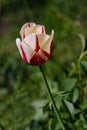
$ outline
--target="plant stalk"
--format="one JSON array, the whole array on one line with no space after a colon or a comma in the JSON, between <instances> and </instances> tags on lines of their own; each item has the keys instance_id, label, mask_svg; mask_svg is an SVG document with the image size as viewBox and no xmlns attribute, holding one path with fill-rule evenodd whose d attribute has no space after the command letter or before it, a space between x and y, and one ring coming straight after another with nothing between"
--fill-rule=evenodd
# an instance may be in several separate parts
<instances>
[{"instance_id":1,"label":"plant stalk","mask_svg":"<svg viewBox=\"0 0 87 130\"><path fill-rule=\"evenodd\" d=\"M47 81L46 77L42 68L42 66L39 66L41 72L45 82L46 86L50 99L52 102L53 107L58 120L61 126L62 130L66 130L64 124L63 125L63 120L62 119L59 111L57 107L54 99L49 86Z\"/></svg>"}]
</instances>

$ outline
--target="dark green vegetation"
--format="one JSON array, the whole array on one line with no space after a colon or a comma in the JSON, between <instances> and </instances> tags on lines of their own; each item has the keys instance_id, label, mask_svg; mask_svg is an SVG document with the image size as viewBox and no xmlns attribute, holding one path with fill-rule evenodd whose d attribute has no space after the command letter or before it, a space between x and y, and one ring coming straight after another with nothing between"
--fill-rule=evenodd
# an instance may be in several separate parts
<instances>
[{"instance_id":1,"label":"dark green vegetation","mask_svg":"<svg viewBox=\"0 0 87 130\"><path fill-rule=\"evenodd\" d=\"M43 65L44 71L46 75L55 98L56 103L59 108L65 125L67 130L87 130L87 55L80 60L79 59L80 54L87 50L87 44L84 48L83 45L82 38L86 43L87 33L87 0L43 0L0 0L0 124L1 130L61 130L59 125L56 120L51 103L48 98L48 97L42 77L38 67L30 66L23 62L20 56L15 43L15 38L20 37L19 34L20 29L23 24L29 21L39 23L44 25L48 34L50 34L53 28L55 32L53 52L50 61L49 61Z\"/></svg>"}]
</instances>

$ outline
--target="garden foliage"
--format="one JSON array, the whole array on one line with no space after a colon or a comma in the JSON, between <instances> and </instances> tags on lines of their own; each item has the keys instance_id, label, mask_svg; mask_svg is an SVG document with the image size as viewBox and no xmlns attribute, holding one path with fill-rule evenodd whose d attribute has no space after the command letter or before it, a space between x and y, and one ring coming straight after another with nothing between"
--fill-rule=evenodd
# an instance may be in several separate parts
<instances>
[{"instance_id":1,"label":"garden foliage","mask_svg":"<svg viewBox=\"0 0 87 130\"><path fill-rule=\"evenodd\" d=\"M2 0L0 3L0 129L3 130L61 130L61 127L57 121L52 105L52 103L48 97L48 96L43 79L38 67L34 67L29 65L22 61L19 54L15 43L15 39L19 36L19 30L23 24L29 21L39 23L46 26L46 31L48 35L50 32L53 28L55 33L54 37L52 57L47 63L43 64L43 68L50 87L57 106L59 110L64 124L67 130L87 130L87 57L86 53L87 49L87 29L86 31L87 25L87 1L85 0L84 1L78 0L77 1L71 0L26 0Z\"/></svg>"}]
</instances>

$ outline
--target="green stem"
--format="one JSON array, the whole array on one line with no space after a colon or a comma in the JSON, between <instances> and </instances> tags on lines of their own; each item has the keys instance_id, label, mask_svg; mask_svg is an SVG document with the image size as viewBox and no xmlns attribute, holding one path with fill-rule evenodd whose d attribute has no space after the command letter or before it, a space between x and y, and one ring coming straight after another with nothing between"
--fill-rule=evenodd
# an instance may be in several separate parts
<instances>
[{"instance_id":1,"label":"green stem","mask_svg":"<svg viewBox=\"0 0 87 130\"><path fill-rule=\"evenodd\" d=\"M62 128L62 130L66 130L64 124L63 125L63 120L62 119L59 111L56 105L52 94L49 86L45 75L43 70L41 66L39 66L41 72L43 76L46 86L49 96L52 102L55 113L60 124Z\"/></svg>"},{"instance_id":2,"label":"green stem","mask_svg":"<svg viewBox=\"0 0 87 130\"><path fill-rule=\"evenodd\" d=\"M84 52L80 55L80 56L78 60L79 63L82 59L87 53L87 51L86 51Z\"/></svg>"},{"instance_id":3,"label":"green stem","mask_svg":"<svg viewBox=\"0 0 87 130\"><path fill-rule=\"evenodd\" d=\"M81 54L78 60L77 66L78 70L79 79L81 82L81 70L80 63L82 59L87 53L87 51L86 51L82 53Z\"/></svg>"}]
</instances>

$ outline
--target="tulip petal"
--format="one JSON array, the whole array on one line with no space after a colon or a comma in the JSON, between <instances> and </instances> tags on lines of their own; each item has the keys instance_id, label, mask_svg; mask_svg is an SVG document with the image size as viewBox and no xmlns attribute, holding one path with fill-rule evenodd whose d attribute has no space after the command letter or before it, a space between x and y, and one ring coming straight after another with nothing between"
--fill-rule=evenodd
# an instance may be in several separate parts
<instances>
[{"instance_id":1,"label":"tulip petal","mask_svg":"<svg viewBox=\"0 0 87 130\"><path fill-rule=\"evenodd\" d=\"M36 26L32 28L35 33L38 34L44 34L45 33L45 29L43 25L36 25Z\"/></svg>"},{"instance_id":2,"label":"tulip petal","mask_svg":"<svg viewBox=\"0 0 87 130\"><path fill-rule=\"evenodd\" d=\"M29 63L27 56L22 46L22 44L20 47L22 52L22 56L25 62Z\"/></svg>"},{"instance_id":3,"label":"tulip petal","mask_svg":"<svg viewBox=\"0 0 87 130\"><path fill-rule=\"evenodd\" d=\"M46 62L45 61L45 60L38 55L38 53L35 53L35 54L32 58L30 62L30 64L36 66L36 65L40 65Z\"/></svg>"},{"instance_id":4,"label":"tulip petal","mask_svg":"<svg viewBox=\"0 0 87 130\"><path fill-rule=\"evenodd\" d=\"M37 25L33 22L29 22L28 24L27 22L27 26L31 28Z\"/></svg>"},{"instance_id":5,"label":"tulip petal","mask_svg":"<svg viewBox=\"0 0 87 130\"><path fill-rule=\"evenodd\" d=\"M47 39L45 38L45 39L43 43L42 45L41 43L41 49L42 49L48 53L50 53L51 49L51 46L54 34L54 31L52 29L51 37L50 35ZM46 37L48 36L44 36Z\"/></svg>"},{"instance_id":6,"label":"tulip petal","mask_svg":"<svg viewBox=\"0 0 87 130\"><path fill-rule=\"evenodd\" d=\"M50 36L46 34L39 34L37 35L39 42L41 49L43 46L49 38Z\"/></svg>"},{"instance_id":7,"label":"tulip petal","mask_svg":"<svg viewBox=\"0 0 87 130\"><path fill-rule=\"evenodd\" d=\"M31 49L35 50L36 46L36 34L32 34L30 35L29 35L23 40Z\"/></svg>"},{"instance_id":8,"label":"tulip petal","mask_svg":"<svg viewBox=\"0 0 87 130\"><path fill-rule=\"evenodd\" d=\"M20 36L21 34L22 41L18 38L16 39L16 43L20 53L24 61L28 63L28 64L35 65L40 65L44 63L50 58L51 54L51 47L53 39L54 33L53 29L51 35L47 35L45 32L45 27L42 25L36 25L35 23L31 22L29 23L27 23L23 25L20 31Z\"/></svg>"},{"instance_id":9,"label":"tulip petal","mask_svg":"<svg viewBox=\"0 0 87 130\"><path fill-rule=\"evenodd\" d=\"M40 49L38 52L39 56L43 59L44 59L45 63L50 57L50 54L46 52L45 51Z\"/></svg>"},{"instance_id":10,"label":"tulip petal","mask_svg":"<svg viewBox=\"0 0 87 130\"><path fill-rule=\"evenodd\" d=\"M33 31L33 33L40 34L44 34L45 33L45 29L43 25L38 25L34 26L31 30L31 34Z\"/></svg>"},{"instance_id":11,"label":"tulip petal","mask_svg":"<svg viewBox=\"0 0 87 130\"><path fill-rule=\"evenodd\" d=\"M24 39L26 34L24 33L26 33L26 29L28 29L28 30L34 27L35 25L36 27L36 24L32 22L28 23L27 23L23 25L20 31L20 36L21 34L22 39Z\"/></svg>"},{"instance_id":12,"label":"tulip petal","mask_svg":"<svg viewBox=\"0 0 87 130\"><path fill-rule=\"evenodd\" d=\"M49 54L46 52L40 49L39 50L39 51L35 53L35 55L31 58L30 63L32 65L40 65L44 63L50 58L50 54Z\"/></svg>"},{"instance_id":13,"label":"tulip petal","mask_svg":"<svg viewBox=\"0 0 87 130\"><path fill-rule=\"evenodd\" d=\"M23 25L20 31L21 32L24 30L26 30L24 29L28 27L31 28L33 27L36 26L36 24L32 22L28 23L27 23Z\"/></svg>"},{"instance_id":14,"label":"tulip petal","mask_svg":"<svg viewBox=\"0 0 87 130\"><path fill-rule=\"evenodd\" d=\"M45 33L45 29L43 25L37 25L34 23L27 23L23 25L20 31L20 33L22 40L28 35L33 33L40 34L44 34Z\"/></svg>"},{"instance_id":15,"label":"tulip petal","mask_svg":"<svg viewBox=\"0 0 87 130\"><path fill-rule=\"evenodd\" d=\"M16 42L17 46L19 50L20 54L25 62L30 63L31 58L32 58L35 53L32 49L23 42L20 42L22 41L18 38L17 37Z\"/></svg>"},{"instance_id":16,"label":"tulip petal","mask_svg":"<svg viewBox=\"0 0 87 130\"><path fill-rule=\"evenodd\" d=\"M40 48L38 37L36 34L36 46L35 51L38 52Z\"/></svg>"},{"instance_id":17,"label":"tulip petal","mask_svg":"<svg viewBox=\"0 0 87 130\"><path fill-rule=\"evenodd\" d=\"M45 29L43 25L42 27L42 31L41 29L43 35L45 33Z\"/></svg>"},{"instance_id":18,"label":"tulip petal","mask_svg":"<svg viewBox=\"0 0 87 130\"><path fill-rule=\"evenodd\" d=\"M44 34L45 33L45 29L44 26L37 25L31 28L27 28L27 26L23 32L23 36L22 37L24 38L28 35L33 34L31 33L40 34Z\"/></svg>"}]
</instances>

